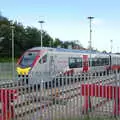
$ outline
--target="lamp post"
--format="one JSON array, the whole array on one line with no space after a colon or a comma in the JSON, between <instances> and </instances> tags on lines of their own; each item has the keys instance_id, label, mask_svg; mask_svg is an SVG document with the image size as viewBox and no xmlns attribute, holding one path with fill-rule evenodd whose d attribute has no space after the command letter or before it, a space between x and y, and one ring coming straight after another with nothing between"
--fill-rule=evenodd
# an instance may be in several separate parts
<instances>
[{"instance_id":1,"label":"lamp post","mask_svg":"<svg viewBox=\"0 0 120 120\"><path fill-rule=\"evenodd\" d=\"M111 44L111 54L112 52L112 48L113 40L110 40Z\"/></svg>"},{"instance_id":2,"label":"lamp post","mask_svg":"<svg viewBox=\"0 0 120 120\"><path fill-rule=\"evenodd\" d=\"M119 53L119 45L117 48L117 52Z\"/></svg>"},{"instance_id":3,"label":"lamp post","mask_svg":"<svg viewBox=\"0 0 120 120\"><path fill-rule=\"evenodd\" d=\"M90 32L89 41L89 48L90 46L89 50L90 49L91 52L92 51L92 32L91 23L93 18L94 20L94 17L90 16L86 18L89 19L89 34ZM92 66L92 64L91 53L90 51L90 63L89 61L90 66Z\"/></svg>"},{"instance_id":4,"label":"lamp post","mask_svg":"<svg viewBox=\"0 0 120 120\"><path fill-rule=\"evenodd\" d=\"M15 71L14 66L15 68L14 61L15 63L14 58L14 30L15 28L13 24L11 24L11 32L12 38L11 36L12 44L12 73L13 81L15 76Z\"/></svg>"},{"instance_id":5,"label":"lamp post","mask_svg":"<svg viewBox=\"0 0 120 120\"><path fill-rule=\"evenodd\" d=\"M91 23L93 18L94 20L94 17L90 16L86 18L90 19L89 20L89 25L90 31L89 42L90 50L92 50L92 32Z\"/></svg>"},{"instance_id":6,"label":"lamp post","mask_svg":"<svg viewBox=\"0 0 120 120\"><path fill-rule=\"evenodd\" d=\"M41 30L41 49L43 46L43 42L42 29L42 24L46 22L43 21L38 21L39 24L40 22Z\"/></svg>"}]
</instances>

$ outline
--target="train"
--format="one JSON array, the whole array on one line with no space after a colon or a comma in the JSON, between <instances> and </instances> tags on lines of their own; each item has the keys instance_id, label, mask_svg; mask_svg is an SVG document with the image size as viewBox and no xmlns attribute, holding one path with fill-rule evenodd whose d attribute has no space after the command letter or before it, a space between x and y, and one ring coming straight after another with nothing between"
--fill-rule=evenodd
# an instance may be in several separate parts
<instances>
[{"instance_id":1,"label":"train","mask_svg":"<svg viewBox=\"0 0 120 120\"><path fill-rule=\"evenodd\" d=\"M23 77L27 77L26 81L28 85L29 84L36 84L36 83L40 84L42 80L43 81L46 82L50 81L57 76L64 75L78 75L82 73L92 72L93 73L103 73L107 71L108 72L112 70L113 71L120 71L120 55L116 54L109 53L103 53L91 50L84 50L70 49L60 48L40 47L34 47L25 51L21 56L18 61L16 67L17 74L19 78Z\"/></svg>"}]
</instances>

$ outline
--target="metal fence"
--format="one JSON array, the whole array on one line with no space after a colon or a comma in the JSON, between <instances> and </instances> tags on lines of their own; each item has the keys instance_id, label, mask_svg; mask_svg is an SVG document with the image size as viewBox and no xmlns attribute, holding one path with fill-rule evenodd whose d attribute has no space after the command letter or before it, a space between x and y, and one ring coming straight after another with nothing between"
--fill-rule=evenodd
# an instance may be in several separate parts
<instances>
[{"instance_id":1,"label":"metal fence","mask_svg":"<svg viewBox=\"0 0 120 120\"><path fill-rule=\"evenodd\" d=\"M78 120L101 119L105 119L112 120L115 118L120 118L120 86L119 88L120 80L120 75L117 71L113 71L102 73L80 73L76 75L63 75L51 76L47 73L33 73L29 76L22 75L20 76L16 76L14 80L6 75L11 74L11 67L8 63L4 65L8 68L0 67L0 103L0 120ZM39 79L32 83L27 81L33 81L33 76L37 76L35 75L39 75ZM48 76L45 81L44 76ZM1 67L4 64L0 64Z\"/></svg>"}]
</instances>

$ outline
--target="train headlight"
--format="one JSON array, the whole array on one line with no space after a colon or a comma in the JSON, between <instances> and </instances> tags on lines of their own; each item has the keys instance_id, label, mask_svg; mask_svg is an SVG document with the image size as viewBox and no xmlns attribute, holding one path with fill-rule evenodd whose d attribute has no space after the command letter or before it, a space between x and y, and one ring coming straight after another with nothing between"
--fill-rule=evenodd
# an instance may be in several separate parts
<instances>
[{"instance_id":1,"label":"train headlight","mask_svg":"<svg viewBox=\"0 0 120 120\"><path fill-rule=\"evenodd\" d=\"M19 75L28 75L29 71L30 71L31 67L25 68L16 67L18 68L16 70Z\"/></svg>"}]
</instances>

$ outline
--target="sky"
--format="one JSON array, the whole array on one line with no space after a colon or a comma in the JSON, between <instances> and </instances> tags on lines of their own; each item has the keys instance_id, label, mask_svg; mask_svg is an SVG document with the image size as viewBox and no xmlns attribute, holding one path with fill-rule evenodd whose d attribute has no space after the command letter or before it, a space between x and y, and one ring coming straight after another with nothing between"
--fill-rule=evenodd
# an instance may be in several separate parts
<instances>
[{"instance_id":1,"label":"sky","mask_svg":"<svg viewBox=\"0 0 120 120\"><path fill-rule=\"evenodd\" d=\"M58 38L63 41L67 41L78 40L84 47L88 47L89 43L89 20L86 18L89 16L93 16L94 18L91 23L92 27L92 47L101 51L105 50L110 53L111 49L111 40L113 41L112 43L112 52L120 52L120 14L119 16L120 10L120 0L68 0L0 0L0 10L3 16L7 17L11 20L20 22L25 26L31 26L36 27L40 30L40 24L37 22L40 20L44 20L45 22L43 25L43 29L48 32L49 35L54 38Z\"/></svg>"}]
</instances>

